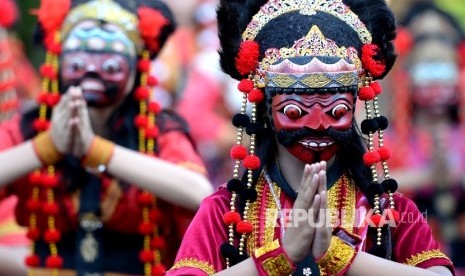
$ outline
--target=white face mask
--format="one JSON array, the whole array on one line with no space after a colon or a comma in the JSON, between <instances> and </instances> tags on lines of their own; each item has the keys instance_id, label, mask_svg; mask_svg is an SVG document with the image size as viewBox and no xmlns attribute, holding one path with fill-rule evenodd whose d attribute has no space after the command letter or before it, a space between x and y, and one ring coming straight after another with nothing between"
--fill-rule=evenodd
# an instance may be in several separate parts
<instances>
[{"instance_id":1,"label":"white face mask","mask_svg":"<svg viewBox=\"0 0 465 276\"><path fill-rule=\"evenodd\" d=\"M459 76L459 70L457 64L450 62L434 61L436 62L423 62L415 64L410 70L412 81L414 86L424 86L434 84L443 84L454 85L458 82Z\"/></svg>"}]
</instances>

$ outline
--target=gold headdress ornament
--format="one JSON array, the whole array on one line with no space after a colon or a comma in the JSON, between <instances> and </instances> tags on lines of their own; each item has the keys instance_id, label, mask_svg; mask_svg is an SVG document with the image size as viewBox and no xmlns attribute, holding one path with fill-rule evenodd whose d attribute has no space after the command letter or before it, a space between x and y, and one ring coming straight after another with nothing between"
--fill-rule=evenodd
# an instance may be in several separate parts
<instances>
[{"instance_id":1,"label":"gold headdress ornament","mask_svg":"<svg viewBox=\"0 0 465 276\"><path fill-rule=\"evenodd\" d=\"M114 24L120 27L127 35L129 39L133 42L140 52L142 48L142 43L138 28L138 19L136 15L124 9L116 2L109 0L96 0L84 3L72 9L64 21L62 29L62 37L65 38L72 28L78 23L87 19L96 20L100 20Z\"/></svg>"},{"instance_id":2,"label":"gold headdress ornament","mask_svg":"<svg viewBox=\"0 0 465 276\"><path fill-rule=\"evenodd\" d=\"M272 20L284 14L291 12L298 11L302 14L307 15L313 15L317 12L323 12L338 18L350 26L356 31L361 41L365 44L370 44L372 41L372 37L365 25L352 10L340 0L329 1L325 0L272 0L267 2L253 18L242 35L243 40L253 41L261 29Z\"/></svg>"}]
</instances>

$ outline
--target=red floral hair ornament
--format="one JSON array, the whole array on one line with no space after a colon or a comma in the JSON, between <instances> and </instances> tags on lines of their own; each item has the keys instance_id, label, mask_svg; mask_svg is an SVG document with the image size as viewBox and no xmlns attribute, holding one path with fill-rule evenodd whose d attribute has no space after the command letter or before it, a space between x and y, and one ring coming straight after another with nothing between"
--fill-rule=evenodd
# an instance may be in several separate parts
<instances>
[{"instance_id":1,"label":"red floral hair ornament","mask_svg":"<svg viewBox=\"0 0 465 276\"><path fill-rule=\"evenodd\" d=\"M39 9L33 11L32 13L37 15L40 23L43 29L47 33L53 33L61 28L62 24L68 13L70 9L71 5L71 0L42 0Z\"/></svg>"},{"instance_id":2,"label":"red floral hair ornament","mask_svg":"<svg viewBox=\"0 0 465 276\"><path fill-rule=\"evenodd\" d=\"M160 47L159 43L158 38L164 26L170 23L167 18L165 18L161 12L147 7L140 7L137 12L139 19L139 23L138 27L142 38L148 50L153 53L159 51Z\"/></svg>"},{"instance_id":3,"label":"red floral hair ornament","mask_svg":"<svg viewBox=\"0 0 465 276\"><path fill-rule=\"evenodd\" d=\"M0 7L1 5L0 14L0 26L1 26L5 28L9 28L13 26L13 25L16 21L18 17L18 11L14 1L10 0L0 0Z\"/></svg>"},{"instance_id":4,"label":"red floral hair ornament","mask_svg":"<svg viewBox=\"0 0 465 276\"><path fill-rule=\"evenodd\" d=\"M404 28L398 28L397 32L397 36L394 42L395 48L398 54L402 56L408 54L410 51L413 45L413 39L411 34L408 29Z\"/></svg>"},{"instance_id":5,"label":"red floral hair ornament","mask_svg":"<svg viewBox=\"0 0 465 276\"><path fill-rule=\"evenodd\" d=\"M376 78L381 77L386 70L386 66L382 60L377 60L376 57L380 54L379 52L380 50L378 46L374 44L365 44L362 48L362 60L363 66L372 76Z\"/></svg>"},{"instance_id":6,"label":"red floral hair ornament","mask_svg":"<svg viewBox=\"0 0 465 276\"><path fill-rule=\"evenodd\" d=\"M236 68L242 76L247 75L254 71L255 71L257 64L258 66L259 54L259 44L254 41L245 41L241 43L239 51L236 58Z\"/></svg>"}]
</instances>

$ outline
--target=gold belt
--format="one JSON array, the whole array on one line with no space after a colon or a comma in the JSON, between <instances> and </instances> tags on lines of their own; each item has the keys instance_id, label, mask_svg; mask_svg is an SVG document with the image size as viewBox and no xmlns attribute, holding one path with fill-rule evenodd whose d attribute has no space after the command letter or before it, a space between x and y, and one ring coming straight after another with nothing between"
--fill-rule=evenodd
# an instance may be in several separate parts
<instances>
[{"instance_id":1,"label":"gold belt","mask_svg":"<svg viewBox=\"0 0 465 276\"><path fill-rule=\"evenodd\" d=\"M57 274L52 274L51 270L50 269L42 268L35 268L33 269L29 269L29 271L28 275L35 276L50 276L54 275L65 276L75 276L77 275L75 270L67 269L59 269ZM111 272L106 272L102 275L107 276L135 276L131 274L126 274Z\"/></svg>"}]
</instances>

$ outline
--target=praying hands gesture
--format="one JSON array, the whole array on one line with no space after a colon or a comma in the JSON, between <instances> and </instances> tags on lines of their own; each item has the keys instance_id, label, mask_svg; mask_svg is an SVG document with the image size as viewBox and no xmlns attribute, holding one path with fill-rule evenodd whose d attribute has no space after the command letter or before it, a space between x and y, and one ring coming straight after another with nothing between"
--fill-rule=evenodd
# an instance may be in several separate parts
<instances>
[{"instance_id":1,"label":"praying hands gesture","mask_svg":"<svg viewBox=\"0 0 465 276\"><path fill-rule=\"evenodd\" d=\"M71 154L78 158L82 158L88 151L92 142L94 135L89 117L87 106L80 87L70 87L64 95L62 95L61 100L54 109L51 120L50 134L53 142L57 149L62 154Z\"/></svg>"},{"instance_id":2,"label":"praying hands gesture","mask_svg":"<svg viewBox=\"0 0 465 276\"><path fill-rule=\"evenodd\" d=\"M290 259L295 263L300 261L306 257L309 250L315 259L319 259L325 254L329 247L331 239L331 228L327 202L326 179L326 162L322 162L305 166L301 184L298 195L293 207L291 219L291 227L288 227L282 241L283 247Z\"/></svg>"}]
</instances>

